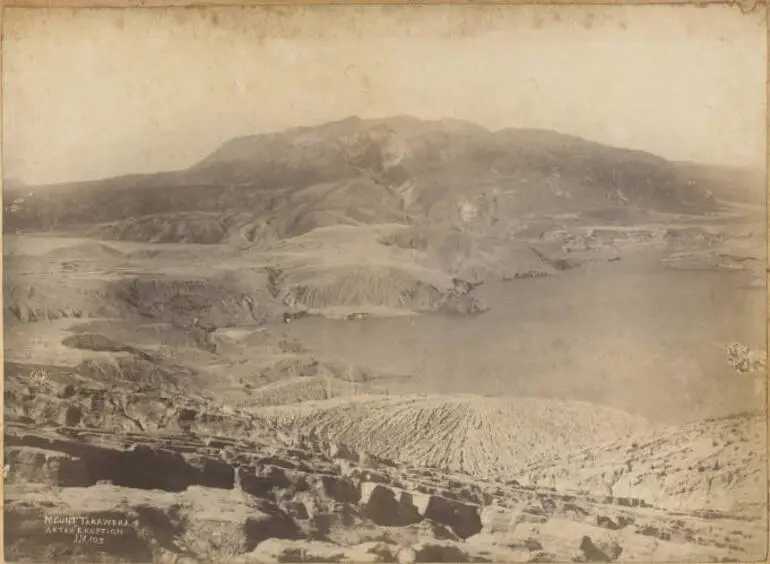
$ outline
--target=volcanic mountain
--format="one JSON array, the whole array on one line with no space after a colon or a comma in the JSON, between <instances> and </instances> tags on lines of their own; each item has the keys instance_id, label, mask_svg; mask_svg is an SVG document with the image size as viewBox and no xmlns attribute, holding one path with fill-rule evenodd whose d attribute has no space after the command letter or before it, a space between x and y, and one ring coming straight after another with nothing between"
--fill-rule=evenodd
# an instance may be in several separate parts
<instances>
[{"instance_id":1,"label":"volcanic mountain","mask_svg":"<svg viewBox=\"0 0 770 564\"><path fill-rule=\"evenodd\" d=\"M18 194L7 188L7 198L23 198L4 219L8 230L81 232L103 239L138 241L202 243L241 242L298 236L320 226L394 223L457 226L472 230L506 229L514 218L530 215L625 210L676 212L702 212L716 207L715 198L692 177L692 169L644 152L616 148L551 131L507 128L495 132L461 120L427 121L405 116L368 120L353 117L331 123L233 139L190 168L178 171L124 176L102 180L43 187L27 187Z\"/></svg>"}]
</instances>

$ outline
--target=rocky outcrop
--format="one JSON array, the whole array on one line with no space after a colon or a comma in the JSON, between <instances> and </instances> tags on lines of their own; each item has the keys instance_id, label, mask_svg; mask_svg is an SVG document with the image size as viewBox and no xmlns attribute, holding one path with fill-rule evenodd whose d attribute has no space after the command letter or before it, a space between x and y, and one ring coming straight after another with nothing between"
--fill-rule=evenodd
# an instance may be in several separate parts
<instances>
[{"instance_id":1,"label":"rocky outcrop","mask_svg":"<svg viewBox=\"0 0 770 564\"><path fill-rule=\"evenodd\" d=\"M373 482L363 482L361 486L361 506L364 515L376 524L386 526L406 526L420 521L422 517L414 504L412 496L407 492Z\"/></svg>"},{"instance_id":2,"label":"rocky outcrop","mask_svg":"<svg viewBox=\"0 0 770 564\"><path fill-rule=\"evenodd\" d=\"M57 463L57 475L62 475L62 464L73 472L73 464L77 464L77 480L81 486L93 485L101 481L108 481L116 485L139 489L180 492L192 485L226 489L232 489L234 485L234 472L232 467L223 461L204 455L186 455L177 451L154 447L146 444L134 444L129 449L108 448L88 443L66 440L53 437L41 437L26 434L21 436L7 436L7 444L18 444L23 446L14 459L22 461L20 472L30 473L29 464L24 464L24 460L35 453L40 457L40 449L58 452L70 459L66 462L60 457ZM29 451L29 446L39 450ZM11 469L16 468L11 461Z\"/></svg>"},{"instance_id":3,"label":"rocky outcrop","mask_svg":"<svg viewBox=\"0 0 770 564\"><path fill-rule=\"evenodd\" d=\"M444 525L450 528L461 538L466 538L480 532L482 527L479 507L474 505L451 500L435 495L426 496L425 495L413 496L413 501L422 517Z\"/></svg>"},{"instance_id":4,"label":"rocky outcrop","mask_svg":"<svg viewBox=\"0 0 770 564\"><path fill-rule=\"evenodd\" d=\"M123 434L80 427L39 427L11 419L6 423L6 553L9 559L61 559L184 562L190 561L297 562L498 562L647 560L667 555L697 554L701 560L731 558L745 561L763 550L762 518L724 512L670 513L630 497L600 496L521 484L515 480L484 480L380 460L372 466L356 450L309 435L281 441L275 429L255 425L248 440L198 433L131 432ZM72 530L46 533L44 517L76 515L115 528L113 521L125 521L121 535L98 533L104 545L79 544L72 553Z\"/></svg>"},{"instance_id":5,"label":"rocky outcrop","mask_svg":"<svg viewBox=\"0 0 770 564\"><path fill-rule=\"evenodd\" d=\"M9 470L5 478L5 483L39 483L65 487L81 487L91 485L88 475L87 466L83 459L63 452L33 447L17 446L6 449L4 459L6 466Z\"/></svg>"},{"instance_id":6,"label":"rocky outcrop","mask_svg":"<svg viewBox=\"0 0 770 564\"><path fill-rule=\"evenodd\" d=\"M420 542L410 547L414 554L414 562L426 562L430 563L441 562L451 562L456 563L469 562L470 559L467 553L461 549L457 543L450 541L433 541Z\"/></svg>"},{"instance_id":7,"label":"rocky outcrop","mask_svg":"<svg viewBox=\"0 0 770 564\"><path fill-rule=\"evenodd\" d=\"M315 563L332 562L341 562L345 557L345 548L331 543L312 540L302 541L291 541L272 538L265 541L250 553L241 558L238 562L258 562L262 563L275 562L311 562Z\"/></svg>"},{"instance_id":8,"label":"rocky outcrop","mask_svg":"<svg viewBox=\"0 0 770 564\"><path fill-rule=\"evenodd\" d=\"M6 522L6 539L12 539L5 556L31 549L65 553L66 549L92 561L105 557L147 563L164 550L180 555L196 555L200 558L218 560L251 551L261 542L270 538L298 538L299 530L288 517L272 504L221 490L194 486L180 493L140 491L109 485L98 485L88 489L72 488L63 489L53 500L44 492L27 492L25 499L34 503L12 503ZM92 542L72 543L76 534L97 539Z\"/></svg>"}]
</instances>

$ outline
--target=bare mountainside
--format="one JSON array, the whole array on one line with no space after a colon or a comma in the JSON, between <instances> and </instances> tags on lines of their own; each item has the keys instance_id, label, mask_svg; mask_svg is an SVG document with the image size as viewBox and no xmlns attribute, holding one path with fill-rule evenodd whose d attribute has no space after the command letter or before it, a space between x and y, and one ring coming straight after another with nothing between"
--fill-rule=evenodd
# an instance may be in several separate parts
<instances>
[{"instance_id":1,"label":"bare mountainside","mask_svg":"<svg viewBox=\"0 0 770 564\"><path fill-rule=\"evenodd\" d=\"M506 229L511 218L518 215L631 209L674 212L709 211L717 205L709 187L693 179L692 169L647 153L615 148L550 131L515 129L493 131L459 120L426 121L404 116L375 120L349 119L332 123L234 139L187 170L44 187L8 190L7 199L23 198L12 214L6 214L6 229L40 231L59 230L85 232L100 238L135 241L213 243L300 235L320 226L389 223L456 225Z\"/></svg>"}]
</instances>

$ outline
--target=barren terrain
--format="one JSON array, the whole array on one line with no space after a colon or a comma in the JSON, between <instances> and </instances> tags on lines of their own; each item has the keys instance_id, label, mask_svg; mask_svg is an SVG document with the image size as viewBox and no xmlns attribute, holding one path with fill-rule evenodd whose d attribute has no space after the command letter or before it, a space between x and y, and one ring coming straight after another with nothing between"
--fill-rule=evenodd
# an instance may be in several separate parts
<instances>
[{"instance_id":1,"label":"barren terrain","mask_svg":"<svg viewBox=\"0 0 770 564\"><path fill-rule=\"evenodd\" d=\"M5 556L10 561L307 562L747 561L765 558L767 522L765 322L766 274L764 207L752 175L664 159L545 131L489 130L457 120L425 121L403 116L380 120L351 120L234 140L188 170L67 185L6 189L4 253L5 393Z\"/></svg>"}]
</instances>

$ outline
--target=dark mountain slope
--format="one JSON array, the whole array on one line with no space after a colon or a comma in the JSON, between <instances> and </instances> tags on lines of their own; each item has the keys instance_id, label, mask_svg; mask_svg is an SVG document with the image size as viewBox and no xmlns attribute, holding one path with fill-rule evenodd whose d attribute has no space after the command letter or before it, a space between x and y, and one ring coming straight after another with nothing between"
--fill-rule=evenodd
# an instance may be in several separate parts
<instances>
[{"instance_id":1,"label":"dark mountain slope","mask_svg":"<svg viewBox=\"0 0 770 564\"><path fill-rule=\"evenodd\" d=\"M758 204L764 204L767 196L765 170L737 167L713 166L687 162L680 162L676 164L681 176L688 182L698 186L702 190L710 192L717 198L731 201Z\"/></svg>"},{"instance_id":2,"label":"dark mountain slope","mask_svg":"<svg viewBox=\"0 0 770 564\"><path fill-rule=\"evenodd\" d=\"M507 129L495 132L460 120L426 121L404 116L376 120L348 119L323 125L233 139L187 170L25 190L24 201L6 214L6 229L89 231L105 238L154 241L217 242L233 237L295 236L322 225L429 222L441 225L486 225L528 214L594 211L598 209L641 208L645 210L700 213L714 207L714 200L673 163L647 153L615 148L550 131Z\"/></svg>"}]
</instances>

